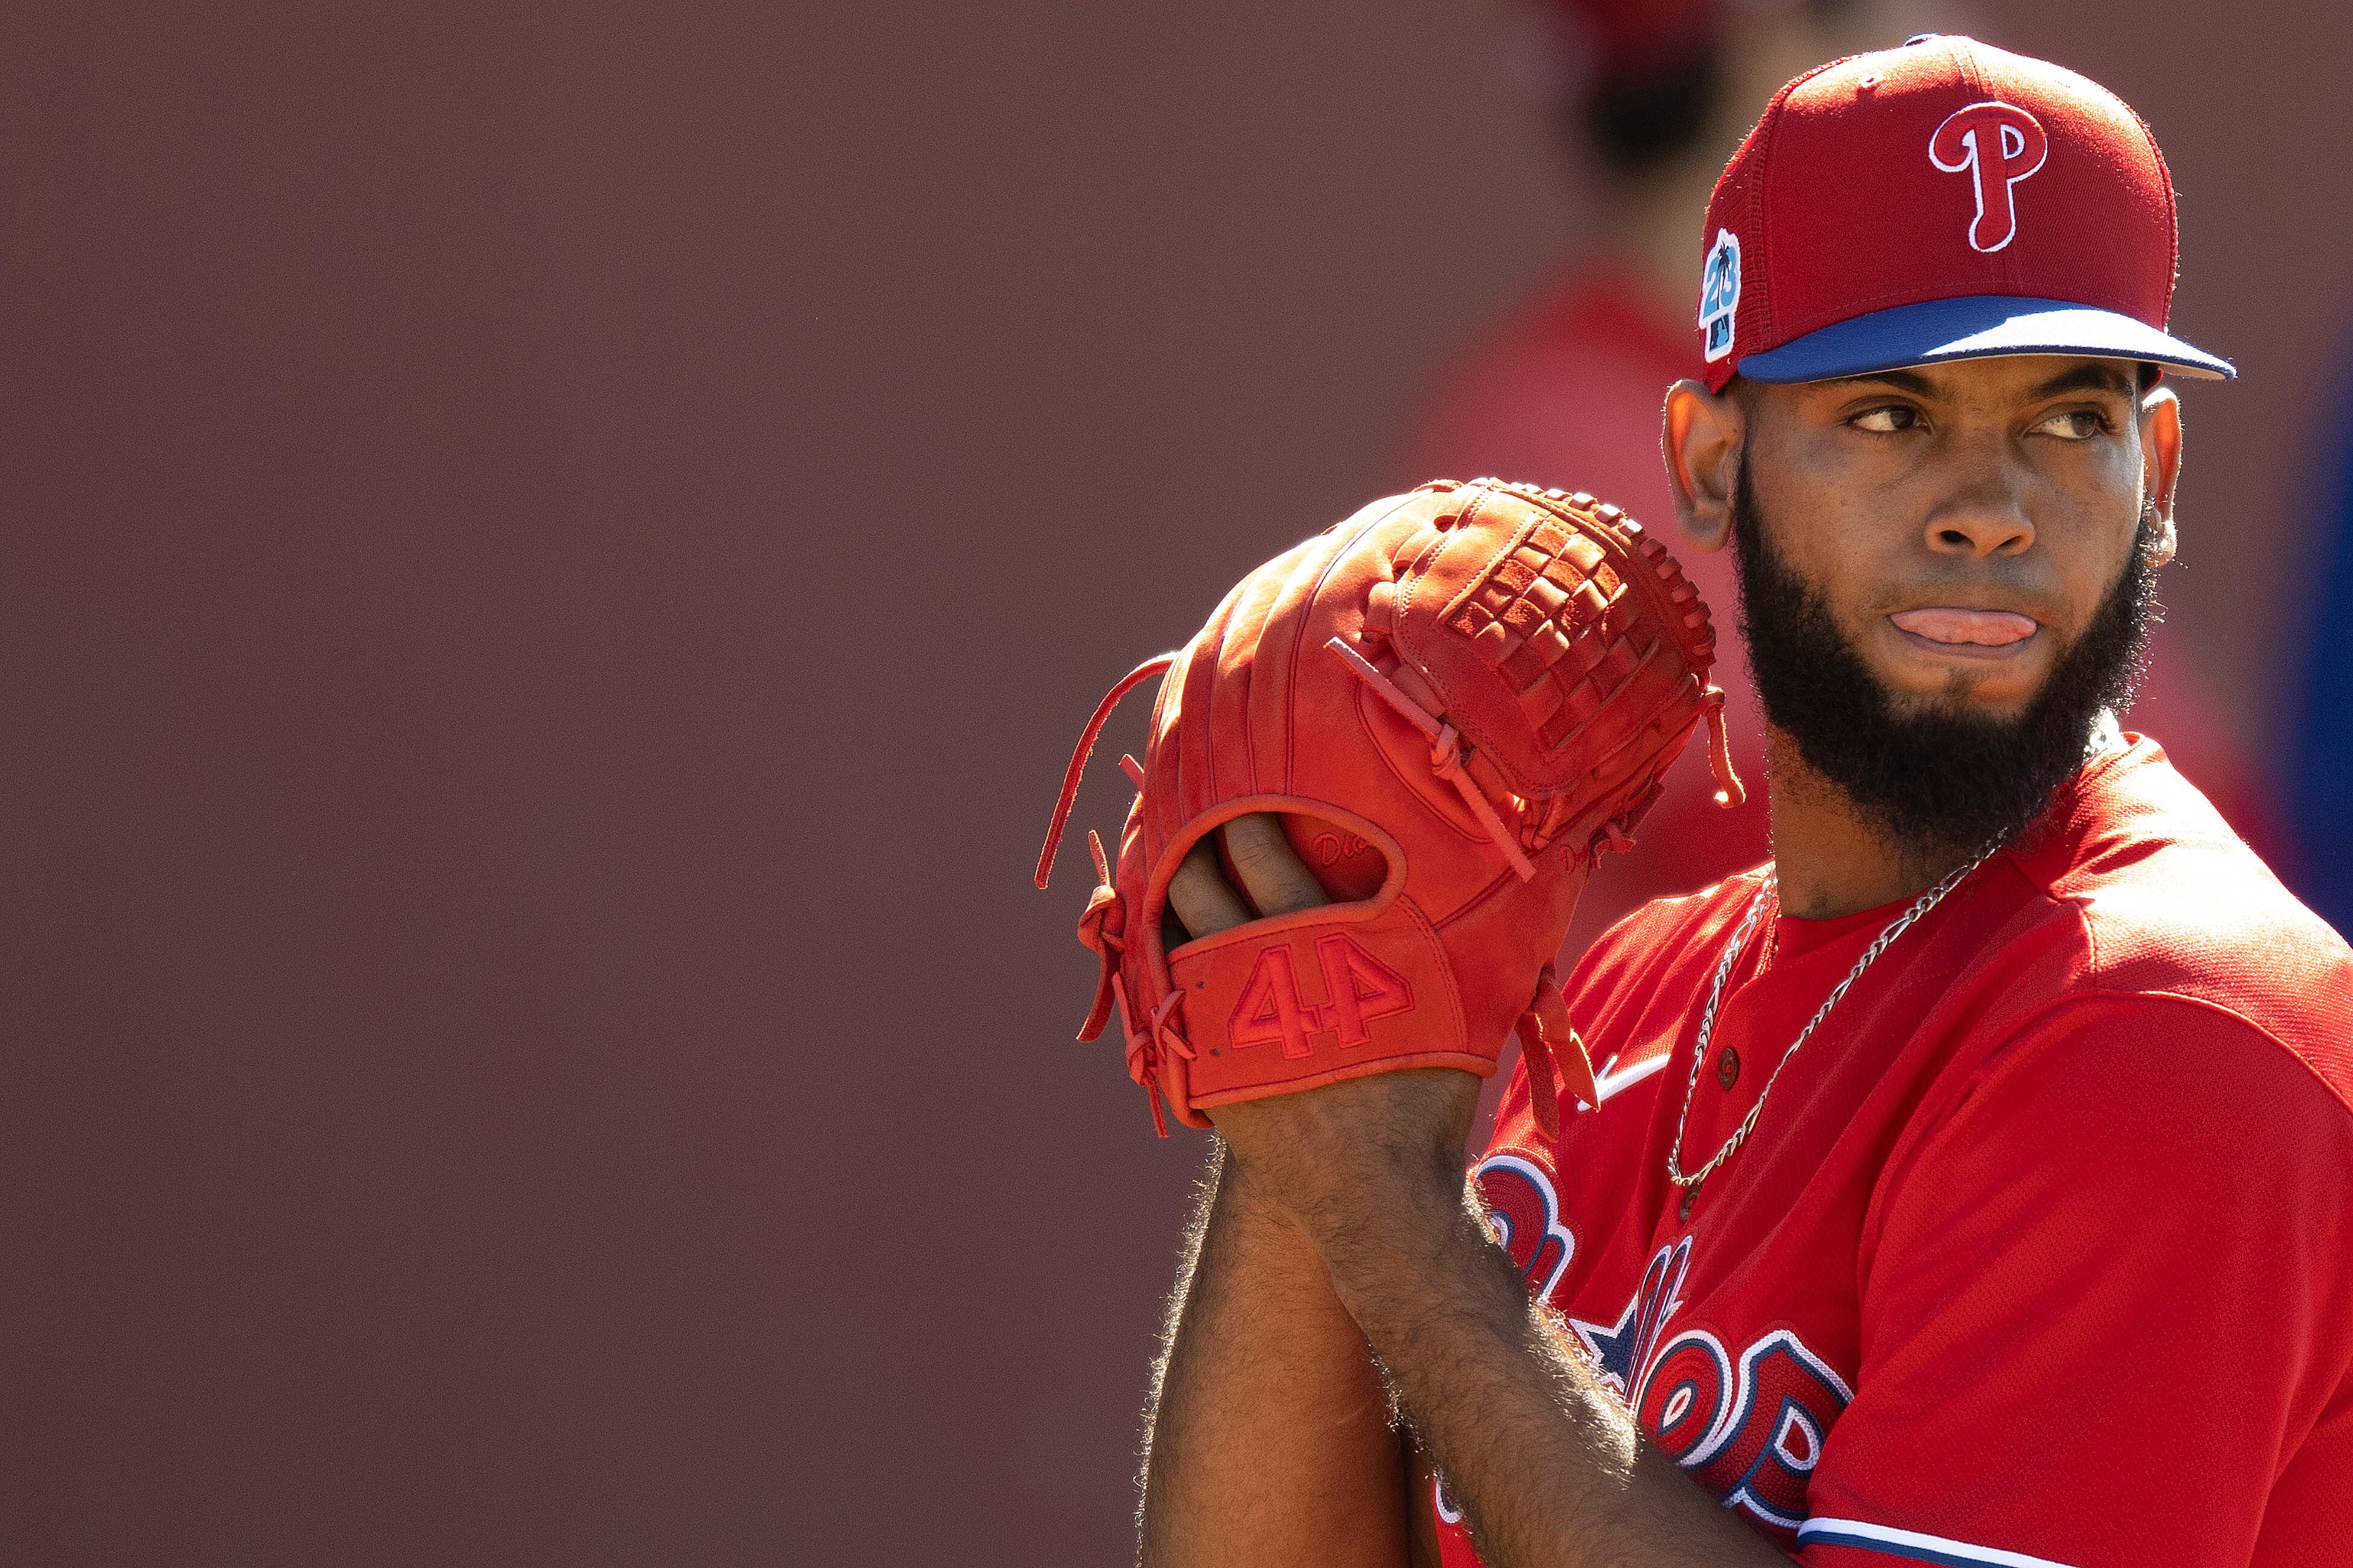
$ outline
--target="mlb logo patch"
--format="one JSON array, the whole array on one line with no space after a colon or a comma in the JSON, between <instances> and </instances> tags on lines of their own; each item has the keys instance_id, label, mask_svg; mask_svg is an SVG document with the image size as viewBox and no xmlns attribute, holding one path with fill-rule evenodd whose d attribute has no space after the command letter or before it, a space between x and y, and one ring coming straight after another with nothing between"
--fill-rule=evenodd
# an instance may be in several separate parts
<instances>
[{"instance_id":1,"label":"mlb logo patch","mask_svg":"<svg viewBox=\"0 0 2353 1568\"><path fill-rule=\"evenodd\" d=\"M1736 236L1729 230L1720 228L1704 263L1698 321L1704 336L1704 359L1711 363L1730 355L1734 346L1735 321L1740 291L1740 246Z\"/></svg>"}]
</instances>

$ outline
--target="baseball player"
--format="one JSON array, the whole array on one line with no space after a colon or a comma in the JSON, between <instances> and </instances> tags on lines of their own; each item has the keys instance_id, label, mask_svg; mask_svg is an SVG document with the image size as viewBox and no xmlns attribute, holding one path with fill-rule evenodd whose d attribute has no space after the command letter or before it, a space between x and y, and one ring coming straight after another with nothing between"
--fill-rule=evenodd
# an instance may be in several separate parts
<instances>
[{"instance_id":1,"label":"baseball player","mask_svg":"<svg viewBox=\"0 0 2353 1568\"><path fill-rule=\"evenodd\" d=\"M1527 42L1509 75L1551 86L1539 105L1582 170L1577 244L1459 349L1421 397L1403 439L1405 476L1493 474L1586 489L1662 524L1672 516L1672 494L1655 445L1661 390L1683 374L1691 354L1694 216L1704 206L1727 151L1795 65L1871 49L1928 26L1921 0L1517 0ZM2135 693L2127 721L2162 738L2170 758L2257 850L2270 856L2282 841L2277 784L2242 741L2178 626L2155 631L2152 663ZM1687 756L1647 821L1641 854L1618 859L1582 896L1569 942L1578 949L1648 899L1691 891L1753 865L1767 855L1764 791L1738 811L1716 810L1698 784L1704 768ZM1716 679L1727 691L1734 758L1744 773L1762 770L1765 727L1736 626L1719 626ZM1713 605L1732 605L1736 589L1730 552L1685 555L1683 567ZM2284 879L2329 912L2287 866L2274 858Z\"/></svg>"},{"instance_id":2,"label":"baseball player","mask_svg":"<svg viewBox=\"0 0 2353 1568\"><path fill-rule=\"evenodd\" d=\"M1929 36L1809 72L1778 94L1723 174L1705 216L1692 374L1667 393L1663 449L1684 542L1732 550L1767 740L1771 860L1695 895L1645 906L1585 952L1557 990L1546 960L1594 858L1623 844L1683 739L1721 722L1707 616L1648 534L1589 496L1440 484L1367 510L1251 576L1167 668L1127 831L1083 923L1141 1081L1220 1141L1155 1376L1140 1531L1147 1563L1636 1564L2295 1565L2353 1562L2352 952L2283 889L2151 741L2116 730L2174 533L2182 423L2168 377L2229 377L2228 363L2168 334L2175 198L2157 146L2130 109L2082 76L1960 37ZM1526 1046L1490 1146L1461 1180L1479 1079L1514 1027Z\"/></svg>"}]
</instances>

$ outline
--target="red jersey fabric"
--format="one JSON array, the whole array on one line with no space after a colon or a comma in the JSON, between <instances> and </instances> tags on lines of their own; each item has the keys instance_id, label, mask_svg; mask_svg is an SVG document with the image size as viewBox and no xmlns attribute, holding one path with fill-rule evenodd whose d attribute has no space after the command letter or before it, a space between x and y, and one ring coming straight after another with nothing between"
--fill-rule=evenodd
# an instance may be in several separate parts
<instances>
[{"instance_id":1,"label":"red jersey fabric","mask_svg":"<svg viewBox=\"0 0 2353 1568\"><path fill-rule=\"evenodd\" d=\"M1704 1185L1685 1222L1664 1164L1683 1111L1704 997L1761 874L1641 909L1588 950L1565 993L1600 1071L1601 1106L1566 1114L1556 1147L1539 1137L1517 1075L1476 1178L1500 1239L1659 1447L1782 1549L1813 1568L1883 1568L1892 1562L2084 1568L2268 1568L2353 1561L2353 951L2284 889L2148 740L2089 763L2019 847L1998 855L1881 954L1781 1072L1751 1137ZM1826 921L1764 918L1734 968L1683 1131L1683 1166L1695 1170L1733 1134L1808 1019L1901 905ZM1440 1537L1448 1568L1478 1561L1440 1483Z\"/></svg>"}]
</instances>

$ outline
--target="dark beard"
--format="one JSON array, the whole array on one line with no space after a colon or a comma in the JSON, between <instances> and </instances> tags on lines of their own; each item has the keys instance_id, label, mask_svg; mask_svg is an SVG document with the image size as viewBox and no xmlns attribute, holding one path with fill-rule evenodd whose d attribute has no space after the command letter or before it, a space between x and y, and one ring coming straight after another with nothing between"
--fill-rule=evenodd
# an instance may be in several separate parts
<instances>
[{"instance_id":1,"label":"dark beard","mask_svg":"<svg viewBox=\"0 0 2353 1568\"><path fill-rule=\"evenodd\" d=\"M1737 475L1734 530L1741 616L1750 666L1768 721L1791 736L1803 761L1837 785L1893 847L1905 868L1929 878L2020 831L2042 814L2055 790L2078 772L2101 710L2126 707L2142 675L2148 631L2160 616L2150 555L2151 521L2146 514L2133 550L2087 627L2069 645L2024 712L2008 721L1930 703L1904 704L1876 679L1839 629L1824 599L1767 542L1744 455Z\"/></svg>"}]
</instances>

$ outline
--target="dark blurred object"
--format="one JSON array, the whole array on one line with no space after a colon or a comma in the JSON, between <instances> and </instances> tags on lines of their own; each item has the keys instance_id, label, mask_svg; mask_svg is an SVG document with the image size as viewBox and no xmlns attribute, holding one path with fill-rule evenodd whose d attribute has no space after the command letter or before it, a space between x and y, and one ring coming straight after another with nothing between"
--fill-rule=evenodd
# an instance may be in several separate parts
<instances>
[{"instance_id":1,"label":"dark blurred object","mask_svg":"<svg viewBox=\"0 0 2353 1568\"><path fill-rule=\"evenodd\" d=\"M2353 933L2353 404L2343 403L2340 390L2336 426L2318 447L2325 468L2313 510L2317 545L2310 568L2311 596L2298 662L2293 667L2284 748L2287 793L2301 858L2291 874L2292 885L2311 907L2343 932Z\"/></svg>"},{"instance_id":2,"label":"dark blurred object","mask_svg":"<svg viewBox=\"0 0 2353 1568\"><path fill-rule=\"evenodd\" d=\"M1705 126L1720 87L1719 26L1724 0L1516 0L1520 8L1514 64L1526 91L1552 107L1575 146L1591 145L1613 164L1632 171L1685 149Z\"/></svg>"},{"instance_id":3,"label":"dark blurred object","mask_svg":"<svg viewBox=\"0 0 2353 1568\"><path fill-rule=\"evenodd\" d=\"M1685 149L1706 121L1706 110L1720 89L1722 69L1712 45L1683 58L1634 75L1609 78L1596 86L1584 103L1585 130L1602 154L1615 165L1631 170Z\"/></svg>"},{"instance_id":4,"label":"dark blurred object","mask_svg":"<svg viewBox=\"0 0 2353 1568\"><path fill-rule=\"evenodd\" d=\"M1632 174L1690 149L1715 120L1729 82L1723 51L1746 49L1757 25L1794 16L1820 31L1835 28L1861 11L1868 20L1873 0L1514 0L1514 19L1506 64L1524 91L1555 113L1576 157L1593 152L1615 171Z\"/></svg>"}]
</instances>

